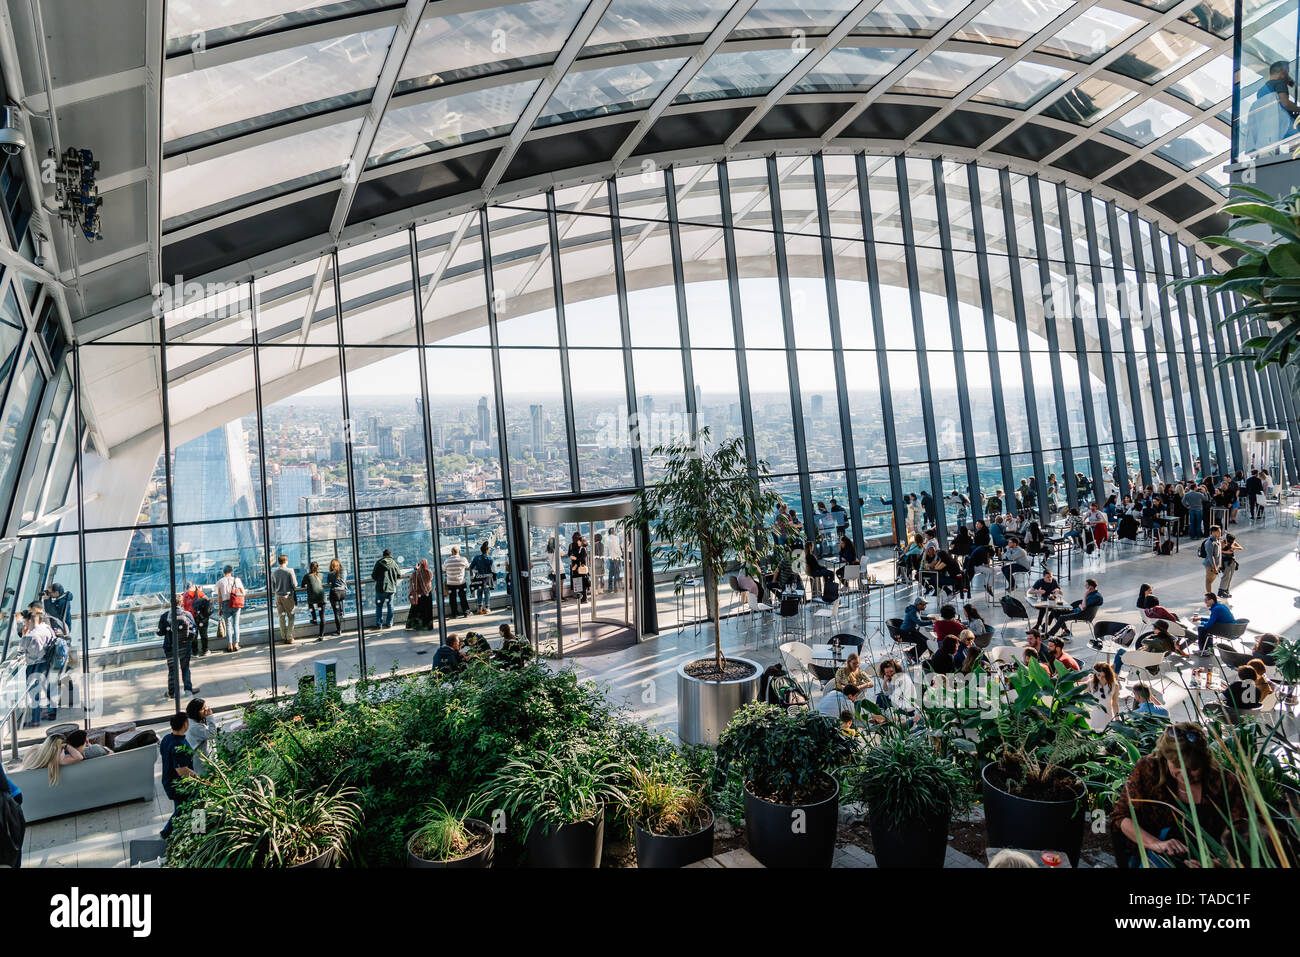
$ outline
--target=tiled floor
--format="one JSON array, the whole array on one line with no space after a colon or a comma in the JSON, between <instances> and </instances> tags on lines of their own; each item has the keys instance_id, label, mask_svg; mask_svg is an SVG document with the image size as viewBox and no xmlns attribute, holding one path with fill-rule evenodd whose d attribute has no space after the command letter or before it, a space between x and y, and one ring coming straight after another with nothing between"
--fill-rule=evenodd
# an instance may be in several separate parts
<instances>
[{"instance_id":1,"label":"tiled floor","mask_svg":"<svg viewBox=\"0 0 1300 957\"><path fill-rule=\"evenodd\" d=\"M631 715L675 737L677 666L709 652L712 644L707 626L690 626L606 655L575 659L573 667L605 688L613 701L626 707ZM159 788L153 803L138 802L32 825L28 830L23 866L126 866L131 839L156 837L172 809ZM1251 619L1248 636L1270 631L1292 637L1300 636L1300 556L1295 529L1245 527L1238 533L1246 547L1229 604L1237 616ZM1150 582L1165 605L1182 614L1200 606L1204 576L1193 546L1178 553L1164 558L1142 551L1076 562L1072 578L1064 584L1068 598L1081 596L1084 577L1095 577L1106 600L1100 618L1138 624L1141 618L1134 604L1140 583ZM776 642L749 634L744 619L727 619L723 628L724 652L750 657L765 665L777 659ZM885 592L885 617L897 617L913 593L901 586L894 595ZM1173 686L1165 698L1176 718L1187 712L1186 692ZM976 601L987 620L1000 630L1003 619L999 607L987 605L982 597ZM1088 662L1094 656L1082 636L1071 641L1069 650ZM1016 622L1007 635L1013 643L1023 637L1024 622ZM411 646L410 635L393 636L394 648ZM317 653L309 644L301 650L305 661ZM436 639L421 638L416 641L432 646ZM884 644L876 637L873 644L884 651Z\"/></svg>"}]
</instances>

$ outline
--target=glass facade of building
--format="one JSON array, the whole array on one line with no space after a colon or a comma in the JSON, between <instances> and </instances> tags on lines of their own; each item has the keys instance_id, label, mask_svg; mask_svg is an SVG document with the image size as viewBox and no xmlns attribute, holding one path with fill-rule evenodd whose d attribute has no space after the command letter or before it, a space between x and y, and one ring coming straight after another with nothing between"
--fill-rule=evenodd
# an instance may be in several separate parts
<instances>
[{"instance_id":1,"label":"glass facade of building","mask_svg":"<svg viewBox=\"0 0 1300 957\"><path fill-rule=\"evenodd\" d=\"M346 621L344 638L319 645L267 645L266 567L281 553L298 572L338 559L350 583L346 610L373 609L370 569L387 548L403 568L486 544L501 572L482 631L521 616L516 597L534 545L514 540L511 517L515 501L632 490L656 479L655 443L706 425L716 440L742 435L752 457L769 462L778 491L812 529L817 503L835 499L848 510L858 547L891 542L904 528L903 495L937 493L941 536L957 521L981 516L984 497L1057 481L1061 507L1116 489L1251 466L1235 435L1247 423L1297 431L1293 388L1273 371L1220 363L1251 331L1221 324L1226 304L1198 290L1174 295L1165 284L1212 268L1202 256L1148 221L1082 191L1003 169L902 156L830 153L766 157L645 172L534 195L378 237L243 283L203 289L136 326L76 348L53 376L21 353L5 366L5 479L21 457L22 519L4 563L6 619L53 581L74 592L69 623L103 715L136 715L138 676L162 667L156 630L167 592L213 582L231 564L251 592L241 625L250 649L197 666L195 680L215 704L245 701L249 692L288 693L319 658L335 658L340 676L427 666L428 637ZM78 451L76 385L95 415L89 441ZM1298 474L1293 440L1271 466L1288 479ZM659 627L672 627L679 612L671 599L659 603ZM439 612L441 634L462 629Z\"/></svg>"}]
</instances>

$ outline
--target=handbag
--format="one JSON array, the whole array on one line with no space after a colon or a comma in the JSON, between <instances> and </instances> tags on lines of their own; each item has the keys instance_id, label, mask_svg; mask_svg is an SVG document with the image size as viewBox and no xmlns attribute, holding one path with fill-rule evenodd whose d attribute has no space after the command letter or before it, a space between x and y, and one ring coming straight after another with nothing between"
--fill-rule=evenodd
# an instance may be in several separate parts
<instances>
[{"instance_id":1,"label":"handbag","mask_svg":"<svg viewBox=\"0 0 1300 957\"><path fill-rule=\"evenodd\" d=\"M224 618L219 618L218 621L216 636L219 640L225 639L227 634L226 625Z\"/></svg>"},{"instance_id":2,"label":"handbag","mask_svg":"<svg viewBox=\"0 0 1300 957\"><path fill-rule=\"evenodd\" d=\"M232 588L229 600L229 604L232 609L242 609L245 605L245 596L243 586L237 585Z\"/></svg>"},{"instance_id":3,"label":"handbag","mask_svg":"<svg viewBox=\"0 0 1300 957\"><path fill-rule=\"evenodd\" d=\"M584 576L589 575L588 566L585 564L580 564L577 569L577 574Z\"/></svg>"}]
</instances>

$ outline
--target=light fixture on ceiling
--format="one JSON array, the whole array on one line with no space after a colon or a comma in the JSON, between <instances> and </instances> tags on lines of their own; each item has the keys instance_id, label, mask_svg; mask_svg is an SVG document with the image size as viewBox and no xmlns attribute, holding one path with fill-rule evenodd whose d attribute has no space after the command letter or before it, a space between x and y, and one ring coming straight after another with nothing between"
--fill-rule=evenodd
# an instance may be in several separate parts
<instances>
[{"instance_id":1,"label":"light fixture on ceiling","mask_svg":"<svg viewBox=\"0 0 1300 957\"><path fill-rule=\"evenodd\" d=\"M100 211L103 201L99 194L95 176L100 164L94 158L92 150L69 147L59 158L51 148L48 155L57 161L55 169L55 197L61 221L81 231L86 240L91 242L103 239Z\"/></svg>"}]
</instances>

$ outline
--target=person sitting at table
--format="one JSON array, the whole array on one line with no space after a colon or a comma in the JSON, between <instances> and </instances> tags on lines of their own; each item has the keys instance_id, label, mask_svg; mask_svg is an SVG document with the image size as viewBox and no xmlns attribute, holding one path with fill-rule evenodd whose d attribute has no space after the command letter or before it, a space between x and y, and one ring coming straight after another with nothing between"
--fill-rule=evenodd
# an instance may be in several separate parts
<instances>
[{"instance_id":1,"label":"person sitting at table","mask_svg":"<svg viewBox=\"0 0 1300 957\"><path fill-rule=\"evenodd\" d=\"M1039 662L1045 665L1050 664L1053 659L1052 653L1043 641L1040 630L1036 628L1031 628L1026 632L1027 651L1032 652Z\"/></svg>"},{"instance_id":2,"label":"person sitting at table","mask_svg":"<svg viewBox=\"0 0 1300 957\"><path fill-rule=\"evenodd\" d=\"M1116 538L1122 540L1136 542L1140 529L1139 521L1140 517L1140 510L1135 511L1130 498L1126 496L1117 511L1118 519Z\"/></svg>"},{"instance_id":3,"label":"person sitting at table","mask_svg":"<svg viewBox=\"0 0 1300 957\"><path fill-rule=\"evenodd\" d=\"M1068 630L1067 623L1073 621L1082 619L1087 613L1088 608L1099 608L1103 603L1103 598L1100 593L1095 579L1090 578L1085 580L1085 591L1084 598L1071 602L1073 610L1062 612L1055 611L1051 612L1050 617L1052 624L1047 633L1048 638L1059 632L1064 633Z\"/></svg>"},{"instance_id":4,"label":"person sitting at table","mask_svg":"<svg viewBox=\"0 0 1300 957\"><path fill-rule=\"evenodd\" d=\"M984 521L977 519L974 524L973 545L976 548L982 547L988 549L992 543L991 535L989 530Z\"/></svg>"},{"instance_id":5,"label":"person sitting at table","mask_svg":"<svg viewBox=\"0 0 1300 957\"><path fill-rule=\"evenodd\" d=\"M1013 574L1018 573L1026 573L1030 571L1031 560L1027 552L1022 548L1018 539L1011 538L1007 549L1004 550L1002 572L1006 579L1009 590L1013 585Z\"/></svg>"},{"instance_id":6,"label":"person sitting at table","mask_svg":"<svg viewBox=\"0 0 1300 957\"><path fill-rule=\"evenodd\" d=\"M761 603L764 601L765 587L761 580L762 576L761 567L759 571L759 579L754 579L743 566L736 572L736 580L742 590L754 595L756 600Z\"/></svg>"},{"instance_id":7,"label":"person sitting at table","mask_svg":"<svg viewBox=\"0 0 1300 957\"><path fill-rule=\"evenodd\" d=\"M1096 662L1088 679L1088 691L1098 700L1090 707L1089 722L1092 731L1103 732L1112 720L1119 716L1119 684L1116 674L1110 665L1104 662Z\"/></svg>"},{"instance_id":8,"label":"person sitting at table","mask_svg":"<svg viewBox=\"0 0 1300 957\"><path fill-rule=\"evenodd\" d=\"M1083 533L1084 523L1077 507L1070 507L1065 520L1066 527L1063 533L1064 538L1073 540L1075 547L1083 547Z\"/></svg>"},{"instance_id":9,"label":"person sitting at table","mask_svg":"<svg viewBox=\"0 0 1300 957\"><path fill-rule=\"evenodd\" d=\"M853 703L858 699L861 690L857 685L850 683L841 688L833 689L824 695L817 708L818 712L838 720L842 712L846 711L857 713Z\"/></svg>"},{"instance_id":10,"label":"person sitting at table","mask_svg":"<svg viewBox=\"0 0 1300 957\"><path fill-rule=\"evenodd\" d=\"M1207 591L1204 595L1204 602L1209 614L1201 617L1197 631L1198 643L1198 654L1202 656L1208 655L1213 651L1214 637L1211 631L1215 626L1223 624L1233 624L1237 622L1229 608L1217 600L1217 596L1212 592Z\"/></svg>"},{"instance_id":11,"label":"person sitting at table","mask_svg":"<svg viewBox=\"0 0 1300 957\"><path fill-rule=\"evenodd\" d=\"M838 556L842 564L840 568L836 570L836 574L841 582L845 582L845 575L844 566L858 563L858 558L854 544L846 535L841 535L839 541Z\"/></svg>"},{"instance_id":12,"label":"person sitting at table","mask_svg":"<svg viewBox=\"0 0 1300 957\"><path fill-rule=\"evenodd\" d=\"M1159 605L1159 599L1155 596L1153 587L1147 583L1143 583L1140 587L1136 605L1138 609L1145 611L1148 609Z\"/></svg>"},{"instance_id":13,"label":"person sitting at table","mask_svg":"<svg viewBox=\"0 0 1300 957\"><path fill-rule=\"evenodd\" d=\"M1081 669L1078 661L1065 650L1064 641L1060 636L1048 638L1047 642L1048 650L1053 662L1058 662L1070 671L1077 671Z\"/></svg>"},{"instance_id":14,"label":"person sitting at table","mask_svg":"<svg viewBox=\"0 0 1300 957\"><path fill-rule=\"evenodd\" d=\"M862 747L862 733L854 727L855 715L852 710L843 710L839 716L839 730L842 735L849 739L857 747Z\"/></svg>"},{"instance_id":15,"label":"person sitting at table","mask_svg":"<svg viewBox=\"0 0 1300 957\"><path fill-rule=\"evenodd\" d=\"M1262 703L1269 695L1274 693L1274 687L1266 676L1267 667L1263 661L1257 658L1252 658L1247 662L1247 666L1254 670L1258 700Z\"/></svg>"},{"instance_id":16,"label":"person sitting at table","mask_svg":"<svg viewBox=\"0 0 1300 957\"><path fill-rule=\"evenodd\" d=\"M928 671L933 674L950 674L956 670L954 658L958 647L958 643L955 637L946 637L939 642L939 649L932 654L926 665Z\"/></svg>"},{"instance_id":17,"label":"person sitting at table","mask_svg":"<svg viewBox=\"0 0 1300 957\"><path fill-rule=\"evenodd\" d=\"M985 621L977 608L972 603L966 603L963 607L962 611L966 624L966 628L971 631L975 638L980 638L993 633L992 627Z\"/></svg>"},{"instance_id":18,"label":"person sitting at table","mask_svg":"<svg viewBox=\"0 0 1300 957\"><path fill-rule=\"evenodd\" d=\"M879 673L881 680L875 703L880 709L909 715L915 710L916 699L914 686L910 678L898 662L892 659L887 659L879 664ZM877 725L885 722L886 718L882 715L873 715L870 720Z\"/></svg>"},{"instance_id":19,"label":"person sitting at table","mask_svg":"<svg viewBox=\"0 0 1300 957\"><path fill-rule=\"evenodd\" d=\"M1265 633L1258 637L1252 649L1251 654L1261 659L1266 664L1273 664L1273 657L1280 638L1274 633Z\"/></svg>"},{"instance_id":20,"label":"person sitting at table","mask_svg":"<svg viewBox=\"0 0 1300 957\"><path fill-rule=\"evenodd\" d=\"M1134 644L1135 650L1169 655L1173 653L1186 658L1186 653L1169 630L1169 623L1162 619L1154 622L1152 631L1137 638ZM1114 669L1117 674L1122 672L1125 649L1118 649L1114 659ZM1154 674L1156 669L1151 667L1150 673Z\"/></svg>"},{"instance_id":21,"label":"person sitting at table","mask_svg":"<svg viewBox=\"0 0 1300 957\"><path fill-rule=\"evenodd\" d=\"M915 581L919 572L921 562L924 551L923 544L925 539L919 533L912 536L907 546L902 553L903 564L909 580Z\"/></svg>"},{"instance_id":22,"label":"person sitting at table","mask_svg":"<svg viewBox=\"0 0 1300 957\"><path fill-rule=\"evenodd\" d=\"M1206 712L1221 717L1230 723L1234 723L1241 712L1260 709L1262 699L1259 692L1256 673L1248 664L1237 667L1235 680L1227 684L1220 694L1222 700L1206 706Z\"/></svg>"},{"instance_id":23,"label":"person sitting at table","mask_svg":"<svg viewBox=\"0 0 1300 957\"><path fill-rule=\"evenodd\" d=\"M1116 851L1122 865L1135 868L1143 863L1137 847L1140 843L1145 850L1147 866L1162 867L1179 866L1189 856L1183 822L1187 820L1189 809L1194 809L1198 831L1229 848L1235 843L1227 831L1246 816L1240 781L1232 771L1221 766L1210 751L1204 730L1196 723L1182 722L1171 725L1159 738L1153 752L1137 760L1110 813L1111 828L1123 837Z\"/></svg>"},{"instance_id":24,"label":"person sitting at table","mask_svg":"<svg viewBox=\"0 0 1300 957\"><path fill-rule=\"evenodd\" d=\"M1131 699L1128 714L1148 714L1168 719L1168 712L1154 696L1149 685L1138 683L1131 686Z\"/></svg>"},{"instance_id":25,"label":"person sitting at table","mask_svg":"<svg viewBox=\"0 0 1300 957\"><path fill-rule=\"evenodd\" d=\"M992 583L993 569L991 565L992 557L991 546L976 544L966 562L966 592L969 596L975 575L981 575L983 579L983 588L991 600L994 596L994 591Z\"/></svg>"},{"instance_id":26,"label":"person sitting at table","mask_svg":"<svg viewBox=\"0 0 1300 957\"><path fill-rule=\"evenodd\" d=\"M1060 585L1054 578L1051 570L1045 568L1041 576L1027 592L1030 598L1040 602L1049 601L1060 601L1063 595ZM1035 628L1042 629L1047 613L1047 608L1040 608Z\"/></svg>"},{"instance_id":27,"label":"person sitting at table","mask_svg":"<svg viewBox=\"0 0 1300 957\"><path fill-rule=\"evenodd\" d=\"M870 688L873 684L871 677L861 669L861 661L859 653L851 653L845 661L845 664L838 668L835 673L832 687L836 690L842 690L848 685L853 685L859 688Z\"/></svg>"},{"instance_id":28,"label":"person sitting at table","mask_svg":"<svg viewBox=\"0 0 1300 957\"><path fill-rule=\"evenodd\" d=\"M906 607L900 633L900 641L909 642L915 646L915 657L919 658L928 648L923 629L928 629L930 625L930 619L924 614L928 603L924 596L919 596L914 602Z\"/></svg>"},{"instance_id":29,"label":"person sitting at table","mask_svg":"<svg viewBox=\"0 0 1300 957\"><path fill-rule=\"evenodd\" d=\"M1162 501L1158 495L1154 495L1147 500L1142 509L1142 527L1150 528L1153 540L1153 550L1158 553L1160 549L1162 531L1167 523L1167 519L1164 516L1164 507Z\"/></svg>"},{"instance_id":30,"label":"person sitting at table","mask_svg":"<svg viewBox=\"0 0 1300 957\"><path fill-rule=\"evenodd\" d=\"M973 539L965 525L960 525L950 544L949 551L954 557L963 558L969 556L974 546Z\"/></svg>"},{"instance_id":31,"label":"person sitting at table","mask_svg":"<svg viewBox=\"0 0 1300 957\"><path fill-rule=\"evenodd\" d=\"M995 515L991 517L991 521L988 528L991 546L997 551L1005 547L1007 543L1007 537L1004 525L1002 523L1000 515Z\"/></svg>"},{"instance_id":32,"label":"person sitting at table","mask_svg":"<svg viewBox=\"0 0 1300 957\"><path fill-rule=\"evenodd\" d=\"M933 629L936 639L940 642L949 637L954 637L964 630L964 626L958 618L956 608L951 604L944 604L940 609L940 619L934 623Z\"/></svg>"},{"instance_id":33,"label":"person sitting at table","mask_svg":"<svg viewBox=\"0 0 1300 957\"><path fill-rule=\"evenodd\" d=\"M1030 520L1022 531L1022 544L1024 548L1031 556L1046 554L1048 550L1043 532L1037 520Z\"/></svg>"},{"instance_id":34,"label":"person sitting at table","mask_svg":"<svg viewBox=\"0 0 1300 957\"><path fill-rule=\"evenodd\" d=\"M953 655L954 671L964 674L971 674L982 656L982 652L975 643L975 635L971 630L965 629L957 636L957 648Z\"/></svg>"},{"instance_id":35,"label":"person sitting at table","mask_svg":"<svg viewBox=\"0 0 1300 957\"><path fill-rule=\"evenodd\" d=\"M807 549L805 553L805 570L812 584L814 594L821 594L821 584L825 580L834 578L834 573L824 565L813 549Z\"/></svg>"}]
</instances>

